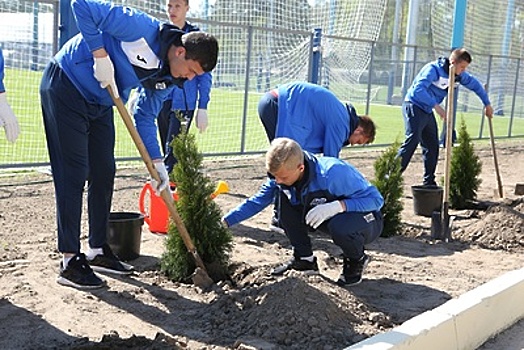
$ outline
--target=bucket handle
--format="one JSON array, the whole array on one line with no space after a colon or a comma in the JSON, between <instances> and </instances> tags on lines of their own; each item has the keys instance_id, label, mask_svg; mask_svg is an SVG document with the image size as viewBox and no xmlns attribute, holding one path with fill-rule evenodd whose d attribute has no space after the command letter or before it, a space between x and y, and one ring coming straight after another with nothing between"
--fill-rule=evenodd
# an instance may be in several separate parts
<instances>
[{"instance_id":1,"label":"bucket handle","mask_svg":"<svg viewBox=\"0 0 524 350\"><path fill-rule=\"evenodd\" d=\"M149 226L150 222L150 216L148 212L146 211L144 201L145 203L145 195L149 192L151 192L152 188L150 182L147 182L143 187L140 193L139 198L139 208L140 212L144 215L144 220Z\"/></svg>"}]
</instances>

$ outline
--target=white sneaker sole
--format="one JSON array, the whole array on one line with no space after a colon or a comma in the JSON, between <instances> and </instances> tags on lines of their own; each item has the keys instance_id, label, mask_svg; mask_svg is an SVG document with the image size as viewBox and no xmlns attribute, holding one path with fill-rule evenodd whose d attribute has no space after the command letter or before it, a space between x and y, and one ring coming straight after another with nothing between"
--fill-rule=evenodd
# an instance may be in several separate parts
<instances>
[{"instance_id":1,"label":"white sneaker sole","mask_svg":"<svg viewBox=\"0 0 524 350\"><path fill-rule=\"evenodd\" d=\"M277 226L271 225L269 225L269 230L273 232L281 234L285 234L285 233L284 229L281 228Z\"/></svg>"},{"instance_id":2,"label":"white sneaker sole","mask_svg":"<svg viewBox=\"0 0 524 350\"><path fill-rule=\"evenodd\" d=\"M133 266L122 262L121 263L124 267L126 270L124 271L116 270L100 266L94 265L90 265L91 269L97 272L114 274L121 275L129 275L133 273Z\"/></svg>"},{"instance_id":3,"label":"white sneaker sole","mask_svg":"<svg viewBox=\"0 0 524 350\"><path fill-rule=\"evenodd\" d=\"M106 283L103 279L101 284L97 285L83 285L77 284L61 276L59 276L56 281L59 284L64 286L73 287L73 288L85 290L98 289L103 287L106 286Z\"/></svg>"}]
</instances>

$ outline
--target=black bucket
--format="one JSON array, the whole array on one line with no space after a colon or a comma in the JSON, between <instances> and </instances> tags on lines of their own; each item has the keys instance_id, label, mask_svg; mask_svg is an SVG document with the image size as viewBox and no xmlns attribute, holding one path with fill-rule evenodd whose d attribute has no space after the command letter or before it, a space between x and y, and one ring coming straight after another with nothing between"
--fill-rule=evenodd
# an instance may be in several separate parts
<instances>
[{"instance_id":1,"label":"black bucket","mask_svg":"<svg viewBox=\"0 0 524 350\"><path fill-rule=\"evenodd\" d=\"M434 211L440 212L442 207L443 195L443 188L439 186L412 186L411 189L412 189L414 210L415 215L418 215L427 217L431 217Z\"/></svg>"},{"instance_id":2,"label":"black bucket","mask_svg":"<svg viewBox=\"0 0 524 350\"><path fill-rule=\"evenodd\" d=\"M144 220L144 215L140 213L126 212L110 212L109 223L107 233L107 242L115 255L120 259L124 261L132 260L138 258L140 255L140 250L142 227Z\"/></svg>"}]
</instances>

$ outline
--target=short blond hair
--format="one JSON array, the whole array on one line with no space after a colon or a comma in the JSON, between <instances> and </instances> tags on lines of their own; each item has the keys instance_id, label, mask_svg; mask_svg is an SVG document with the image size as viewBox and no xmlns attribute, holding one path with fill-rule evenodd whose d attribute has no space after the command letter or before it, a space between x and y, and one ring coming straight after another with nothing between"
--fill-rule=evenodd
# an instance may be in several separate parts
<instances>
[{"instance_id":1,"label":"short blond hair","mask_svg":"<svg viewBox=\"0 0 524 350\"><path fill-rule=\"evenodd\" d=\"M282 167L291 168L297 167L304 163L304 156L302 148L296 141L288 138L277 138L272 141L266 155L266 169L269 173L273 173L277 171Z\"/></svg>"}]
</instances>

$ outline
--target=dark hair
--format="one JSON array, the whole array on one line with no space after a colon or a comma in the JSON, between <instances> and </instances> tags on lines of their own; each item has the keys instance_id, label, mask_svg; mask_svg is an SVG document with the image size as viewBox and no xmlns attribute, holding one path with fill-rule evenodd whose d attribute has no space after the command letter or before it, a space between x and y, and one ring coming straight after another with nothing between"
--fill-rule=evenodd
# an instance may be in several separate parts
<instances>
[{"instance_id":1,"label":"dark hair","mask_svg":"<svg viewBox=\"0 0 524 350\"><path fill-rule=\"evenodd\" d=\"M218 52L219 50L217 39L209 33L198 31L186 33L182 37L182 44L186 50L185 58L197 61L205 72L209 72L213 70L217 63Z\"/></svg>"},{"instance_id":2,"label":"dark hair","mask_svg":"<svg viewBox=\"0 0 524 350\"><path fill-rule=\"evenodd\" d=\"M452 51L449 57L449 60L453 60L458 63L459 62L461 62L466 61L468 64L472 62L472 58L469 52L464 48L457 48Z\"/></svg>"},{"instance_id":3,"label":"dark hair","mask_svg":"<svg viewBox=\"0 0 524 350\"><path fill-rule=\"evenodd\" d=\"M362 127L364 134L368 139L368 144L372 143L374 141L376 134L376 128L375 124L369 116L365 115L363 116L359 116L358 127Z\"/></svg>"}]
</instances>

